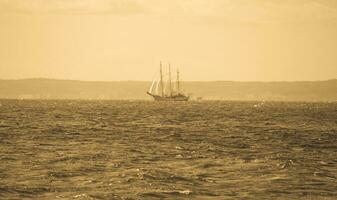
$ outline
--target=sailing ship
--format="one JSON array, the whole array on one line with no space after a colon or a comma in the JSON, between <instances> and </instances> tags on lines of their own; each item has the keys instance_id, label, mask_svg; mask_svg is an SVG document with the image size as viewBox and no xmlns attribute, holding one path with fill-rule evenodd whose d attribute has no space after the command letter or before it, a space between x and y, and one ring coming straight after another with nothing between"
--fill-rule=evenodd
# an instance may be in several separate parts
<instances>
[{"instance_id":1,"label":"sailing ship","mask_svg":"<svg viewBox=\"0 0 337 200\"><path fill-rule=\"evenodd\" d=\"M183 93L181 89L181 84L179 78L179 70L177 69L176 81L174 82L172 81L171 74L171 67L169 63L169 68L168 79L165 79L162 68L162 63L160 63L160 75L159 80L155 79L153 81L147 93L149 95L153 97L155 101L187 101L189 100L189 96Z\"/></svg>"}]
</instances>

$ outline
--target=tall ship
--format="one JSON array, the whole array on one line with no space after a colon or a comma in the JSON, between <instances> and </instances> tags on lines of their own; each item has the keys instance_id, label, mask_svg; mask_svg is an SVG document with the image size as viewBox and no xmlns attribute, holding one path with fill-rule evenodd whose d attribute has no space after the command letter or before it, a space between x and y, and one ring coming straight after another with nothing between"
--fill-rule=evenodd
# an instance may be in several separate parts
<instances>
[{"instance_id":1,"label":"tall ship","mask_svg":"<svg viewBox=\"0 0 337 200\"><path fill-rule=\"evenodd\" d=\"M188 95L184 94L181 88L181 83L179 79L179 71L177 68L176 80L172 81L171 71L171 67L169 63L169 70L168 74L163 74L162 65L162 63L160 63L160 74L159 78L155 78L152 83L148 91L147 90L147 94L153 97L155 101L188 101L190 97Z\"/></svg>"}]
</instances>

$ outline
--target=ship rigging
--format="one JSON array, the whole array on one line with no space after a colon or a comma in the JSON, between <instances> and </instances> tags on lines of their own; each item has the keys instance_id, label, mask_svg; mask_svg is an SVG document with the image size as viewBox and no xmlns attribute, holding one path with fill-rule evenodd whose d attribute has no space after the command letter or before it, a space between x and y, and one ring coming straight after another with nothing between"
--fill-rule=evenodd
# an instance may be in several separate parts
<instances>
[{"instance_id":1,"label":"ship rigging","mask_svg":"<svg viewBox=\"0 0 337 200\"><path fill-rule=\"evenodd\" d=\"M181 89L180 76L179 71L177 68L176 80L174 83L172 80L171 71L171 67L170 63L169 66L168 79L165 79L163 72L162 62L161 64L160 62L160 72L159 81L155 78L152 83L148 91L147 90L147 94L151 96L157 101L187 101L189 100L189 96L183 93Z\"/></svg>"}]
</instances>

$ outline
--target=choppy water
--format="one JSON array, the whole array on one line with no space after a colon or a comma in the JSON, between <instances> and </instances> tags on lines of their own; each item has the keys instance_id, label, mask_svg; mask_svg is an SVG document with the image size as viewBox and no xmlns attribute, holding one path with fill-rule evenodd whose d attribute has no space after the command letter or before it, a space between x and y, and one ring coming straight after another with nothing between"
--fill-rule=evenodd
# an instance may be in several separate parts
<instances>
[{"instance_id":1,"label":"choppy water","mask_svg":"<svg viewBox=\"0 0 337 200\"><path fill-rule=\"evenodd\" d=\"M206 102L164 103L145 101L32 101L0 100L0 199L183 199L337 199L337 103L276 103L238 102Z\"/></svg>"}]
</instances>

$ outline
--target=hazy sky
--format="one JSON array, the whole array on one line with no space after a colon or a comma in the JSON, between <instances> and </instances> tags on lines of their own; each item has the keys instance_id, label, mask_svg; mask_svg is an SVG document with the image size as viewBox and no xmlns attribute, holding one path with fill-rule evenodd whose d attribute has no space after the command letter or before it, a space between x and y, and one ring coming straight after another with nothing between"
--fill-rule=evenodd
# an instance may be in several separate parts
<instances>
[{"instance_id":1,"label":"hazy sky","mask_svg":"<svg viewBox=\"0 0 337 200\"><path fill-rule=\"evenodd\" d=\"M170 61L172 66L179 66L184 80L227 80L250 81L317 80L337 78L337 0L331 0L0 0L0 79L43 77L52 78L90 80L151 80L158 70L159 61Z\"/></svg>"}]
</instances>

